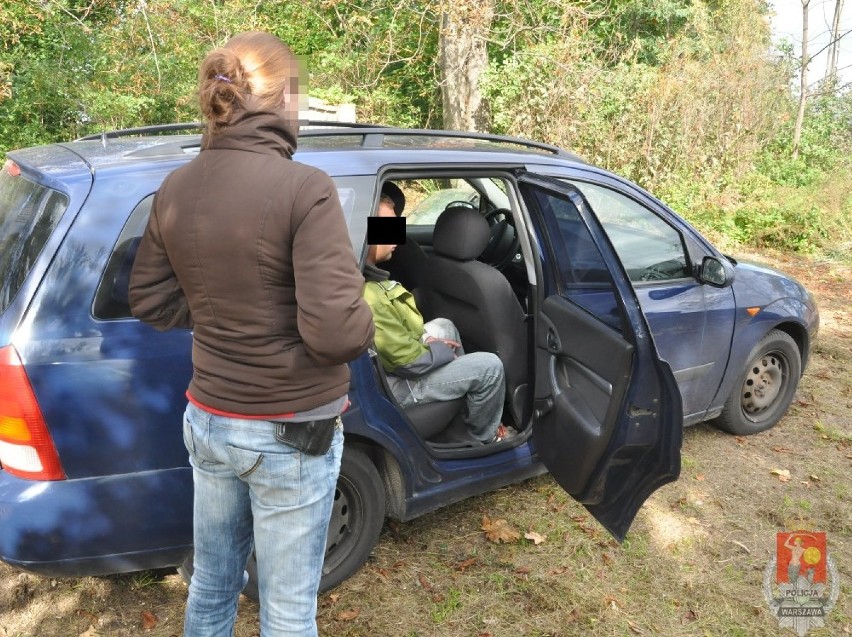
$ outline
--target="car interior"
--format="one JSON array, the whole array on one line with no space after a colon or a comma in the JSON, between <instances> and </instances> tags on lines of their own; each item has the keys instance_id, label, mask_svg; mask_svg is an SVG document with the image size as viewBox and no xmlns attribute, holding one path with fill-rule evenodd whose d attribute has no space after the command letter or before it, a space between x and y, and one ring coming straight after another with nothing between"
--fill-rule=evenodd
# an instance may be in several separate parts
<instances>
[{"instance_id":1,"label":"car interior","mask_svg":"<svg viewBox=\"0 0 852 637\"><path fill-rule=\"evenodd\" d=\"M506 382L506 397L502 422L521 434L502 442L483 445L470 435L464 422L465 399L414 405L401 410L434 453L445 455L471 456L490 454L526 440L530 408L528 402L532 368L530 349L532 324L526 311L530 285L512 210L508 180L501 177L468 176L463 178L413 178L385 180L380 189L394 199L396 211L406 217L406 244L397 247L390 259L377 265L410 290L425 321L440 317L451 319L459 331L465 352L489 351L497 354L503 363ZM395 402L378 357L373 356L374 366L379 381L391 401Z\"/></svg>"}]
</instances>

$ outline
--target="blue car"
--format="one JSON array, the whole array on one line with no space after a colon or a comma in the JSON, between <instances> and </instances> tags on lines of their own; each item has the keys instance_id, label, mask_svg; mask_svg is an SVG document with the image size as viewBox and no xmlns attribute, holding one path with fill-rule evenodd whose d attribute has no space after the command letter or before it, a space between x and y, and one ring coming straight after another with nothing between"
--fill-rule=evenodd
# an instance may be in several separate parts
<instances>
[{"instance_id":1,"label":"blue car","mask_svg":"<svg viewBox=\"0 0 852 637\"><path fill-rule=\"evenodd\" d=\"M365 256L367 223L384 183L391 180L404 192L407 239L386 265L394 277L413 291L426 318L445 316L459 324L466 351L495 351L504 363L507 387L504 420L520 434L489 446L471 439L463 424L463 400L399 408L374 351L352 362L351 406L344 416L346 444L327 543L322 589L328 590L355 572L368 559L387 517L404 522L449 504L547 471L616 538L623 539L641 504L659 487L678 478L683 426L708 420L735 434L751 434L776 425L791 403L818 329L818 311L810 293L786 275L724 256L673 211L639 187L555 147L526 140L475 134L349 125L304 128L296 159L326 171L335 180L356 255ZM16 568L51 576L78 576L191 565L192 478L181 434L184 393L191 375L190 331L159 332L131 317L128 305L128 277L155 193L165 176L199 152L198 127L170 125L122 131L9 153L0 176L0 559ZM433 240L435 221L447 207L473 208L488 220L492 238L482 254L472 260Z\"/></svg>"}]
</instances>

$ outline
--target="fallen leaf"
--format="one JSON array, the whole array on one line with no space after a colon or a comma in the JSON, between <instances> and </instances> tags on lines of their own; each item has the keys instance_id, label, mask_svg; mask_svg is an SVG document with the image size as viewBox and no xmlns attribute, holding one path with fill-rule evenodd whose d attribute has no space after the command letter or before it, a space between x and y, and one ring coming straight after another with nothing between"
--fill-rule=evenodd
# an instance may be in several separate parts
<instances>
[{"instance_id":1,"label":"fallen leaf","mask_svg":"<svg viewBox=\"0 0 852 637\"><path fill-rule=\"evenodd\" d=\"M694 478L698 481L704 481L705 479L705 474L697 474Z\"/></svg>"},{"instance_id":2,"label":"fallen leaf","mask_svg":"<svg viewBox=\"0 0 852 637\"><path fill-rule=\"evenodd\" d=\"M433 603L438 604L444 601L445 597L442 593L438 592L437 592L432 594L431 599Z\"/></svg>"},{"instance_id":3,"label":"fallen leaf","mask_svg":"<svg viewBox=\"0 0 852 637\"><path fill-rule=\"evenodd\" d=\"M528 567L517 567L514 572L519 575L527 575L531 573L531 569Z\"/></svg>"},{"instance_id":4,"label":"fallen leaf","mask_svg":"<svg viewBox=\"0 0 852 637\"><path fill-rule=\"evenodd\" d=\"M609 565L613 562L613 559L611 555L607 553L602 553L601 557L604 564Z\"/></svg>"},{"instance_id":5,"label":"fallen leaf","mask_svg":"<svg viewBox=\"0 0 852 637\"><path fill-rule=\"evenodd\" d=\"M328 597L332 604L336 603L340 598L340 594L338 593L333 593L328 596Z\"/></svg>"},{"instance_id":6,"label":"fallen leaf","mask_svg":"<svg viewBox=\"0 0 852 637\"><path fill-rule=\"evenodd\" d=\"M428 591L432 589L432 585L431 584L422 573L418 573L418 579L421 586L424 590Z\"/></svg>"},{"instance_id":7,"label":"fallen leaf","mask_svg":"<svg viewBox=\"0 0 852 637\"><path fill-rule=\"evenodd\" d=\"M616 598L612 596L605 596L604 600L604 604L610 607L615 610L618 610L622 605L620 601Z\"/></svg>"},{"instance_id":8,"label":"fallen leaf","mask_svg":"<svg viewBox=\"0 0 852 637\"><path fill-rule=\"evenodd\" d=\"M84 616L91 620L94 623L91 625L98 623L99 619L98 615L86 610L82 609L78 609L74 612L80 616Z\"/></svg>"},{"instance_id":9,"label":"fallen leaf","mask_svg":"<svg viewBox=\"0 0 852 637\"><path fill-rule=\"evenodd\" d=\"M792 449L784 447L778 446L772 446L772 451L779 453L792 453Z\"/></svg>"},{"instance_id":10,"label":"fallen leaf","mask_svg":"<svg viewBox=\"0 0 852 637\"><path fill-rule=\"evenodd\" d=\"M771 475L776 475L781 482L788 482L790 479L790 471L786 469L776 469L778 468L770 470Z\"/></svg>"},{"instance_id":11,"label":"fallen leaf","mask_svg":"<svg viewBox=\"0 0 852 637\"><path fill-rule=\"evenodd\" d=\"M79 635L79 637L100 637L100 635L94 626L95 625L90 625L88 629Z\"/></svg>"},{"instance_id":12,"label":"fallen leaf","mask_svg":"<svg viewBox=\"0 0 852 637\"><path fill-rule=\"evenodd\" d=\"M491 520L489 517L484 515L482 519L482 524L481 528L485 533L487 539L494 543L507 543L516 541L520 539L520 533L509 525L506 519Z\"/></svg>"},{"instance_id":13,"label":"fallen leaf","mask_svg":"<svg viewBox=\"0 0 852 637\"><path fill-rule=\"evenodd\" d=\"M635 634L642 634L643 632L639 626L633 622L629 620L628 621L628 626L631 631Z\"/></svg>"},{"instance_id":14,"label":"fallen leaf","mask_svg":"<svg viewBox=\"0 0 852 637\"><path fill-rule=\"evenodd\" d=\"M739 444L747 444L747 440L745 437L741 436L735 436L735 441Z\"/></svg>"},{"instance_id":15,"label":"fallen leaf","mask_svg":"<svg viewBox=\"0 0 852 637\"><path fill-rule=\"evenodd\" d=\"M566 504L565 502L558 502L553 494L549 495L547 500L547 504L550 509L555 512L561 512L565 508Z\"/></svg>"},{"instance_id":16,"label":"fallen leaf","mask_svg":"<svg viewBox=\"0 0 852 637\"><path fill-rule=\"evenodd\" d=\"M351 621L355 619L359 616L361 611L360 608L352 608L346 611L342 611L336 615L336 619L340 621Z\"/></svg>"},{"instance_id":17,"label":"fallen leaf","mask_svg":"<svg viewBox=\"0 0 852 637\"><path fill-rule=\"evenodd\" d=\"M533 541L534 545L538 545L544 542L546 538L538 533L532 531L525 534L523 538Z\"/></svg>"},{"instance_id":18,"label":"fallen leaf","mask_svg":"<svg viewBox=\"0 0 852 637\"><path fill-rule=\"evenodd\" d=\"M387 580L389 579L389 575L387 570L384 568L378 568L377 573L382 579Z\"/></svg>"},{"instance_id":19,"label":"fallen leaf","mask_svg":"<svg viewBox=\"0 0 852 637\"><path fill-rule=\"evenodd\" d=\"M697 620L698 616L696 612L690 609L681 617L681 624L691 623Z\"/></svg>"},{"instance_id":20,"label":"fallen leaf","mask_svg":"<svg viewBox=\"0 0 852 637\"><path fill-rule=\"evenodd\" d=\"M810 480L815 482L819 482L821 479L818 475L814 474L812 474L808 476Z\"/></svg>"},{"instance_id":21,"label":"fallen leaf","mask_svg":"<svg viewBox=\"0 0 852 637\"><path fill-rule=\"evenodd\" d=\"M141 613L141 625L144 630L152 630L158 625L159 621L158 617L153 613L144 609Z\"/></svg>"},{"instance_id":22,"label":"fallen leaf","mask_svg":"<svg viewBox=\"0 0 852 637\"><path fill-rule=\"evenodd\" d=\"M478 562L477 558L472 557L467 559L466 559L459 563L455 567L457 571L463 572L474 565Z\"/></svg>"}]
</instances>

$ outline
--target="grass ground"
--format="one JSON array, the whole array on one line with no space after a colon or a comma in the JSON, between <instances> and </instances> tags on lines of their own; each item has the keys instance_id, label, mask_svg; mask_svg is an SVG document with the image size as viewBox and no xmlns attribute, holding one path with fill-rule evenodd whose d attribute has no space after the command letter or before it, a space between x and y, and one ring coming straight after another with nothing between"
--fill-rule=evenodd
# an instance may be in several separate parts
<instances>
[{"instance_id":1,"label":"grass ground","mask_svg":"<svg viewBox=\"0 0 852 637\"><path fill-rule=\"evenodd\" d=\"M789 634L770 613L762 590L764 571L774 553L776 532L799 529L824 531L839 572L840 595L824 626L807 634L822 637L852 635L852 335L852 267L839 263L773 255L772 262L804 282L818 297L822 318L821 336L790 413L774 430L746 438L726 435L705 424L685 430L681 479L655 493L642 509L624 543L619 546L547 476L474 498L406 524L388 524L368 565L344 584L319 599L319 622L321 635L387 637L530 637L586 635L622 637L634 635L759 637ZM186 587L172 570L109 577L59 580L26 575L0 565L0 637L180 636ZM503 520L520 534L519 540L496 544L485 538L482 518ZM236 637L258 636L257 604L242 598Z\"/></svg>"}]
</instances>

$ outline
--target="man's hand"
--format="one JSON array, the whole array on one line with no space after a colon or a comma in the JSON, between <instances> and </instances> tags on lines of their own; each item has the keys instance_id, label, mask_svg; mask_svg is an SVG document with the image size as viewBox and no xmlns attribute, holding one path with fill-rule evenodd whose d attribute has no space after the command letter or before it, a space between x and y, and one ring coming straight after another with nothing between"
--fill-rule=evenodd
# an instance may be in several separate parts
<instances>
[{"instance_id":1,"label":"man's hand","mask_svg":"<svg viewBox=\"0 0 852 637\"><path fill-rule=\"evenodd\" d=\"M434 342L443 342L454 350L461 347L461 343L457 341L449 339L438 338L431 336L427 336L425 340L424 339L424 344L428 344Z\"/></svg>"}]
</instances>

